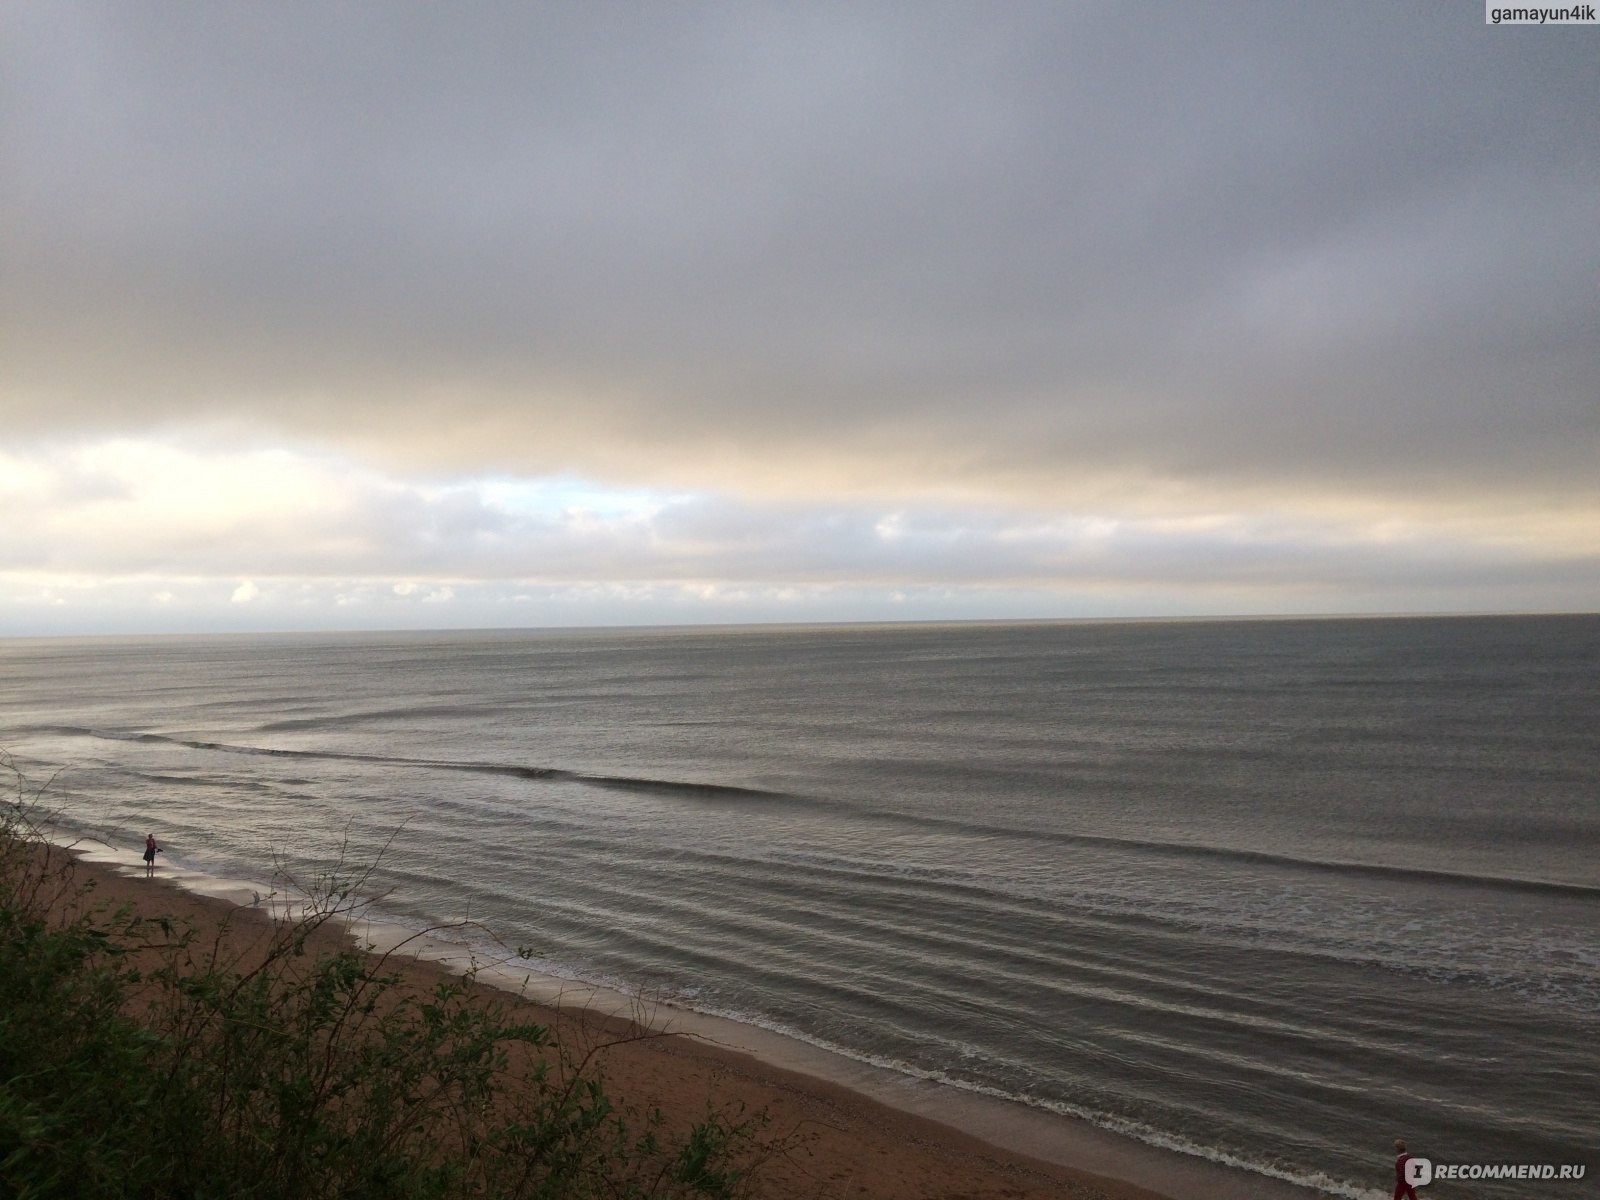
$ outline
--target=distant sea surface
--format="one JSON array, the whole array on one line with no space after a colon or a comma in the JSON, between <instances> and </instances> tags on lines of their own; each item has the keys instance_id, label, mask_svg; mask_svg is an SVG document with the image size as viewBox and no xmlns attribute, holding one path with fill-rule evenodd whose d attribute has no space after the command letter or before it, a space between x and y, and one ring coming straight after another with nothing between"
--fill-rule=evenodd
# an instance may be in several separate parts
<instances>
[{"instance_id":1,"label":"distant sea surface","mask_svg":"<svg viewBox=\"0 0 1600 1200\"><path fill-rule=\"evenodd\" d=\"M275 858L309 872L347 835L359 857L393 839L378 870L387 914L414 926L471 915L556 975L645 990L674 1004L750 1022L906 1074L1084 1119L1135 1137L1347 1196L1389 1195L1393 1137L1438 1162L1588 1163L1586 1182L1452 1184L1449 1195L1565 1197L1593 1194L1600 1149L1600 617L1107 623L0 641L0 742L35 779L63 767L51 797L75 826L132 847L153 829L175 862L229 878L269 879Z\"/></svg>"}]
</instances>

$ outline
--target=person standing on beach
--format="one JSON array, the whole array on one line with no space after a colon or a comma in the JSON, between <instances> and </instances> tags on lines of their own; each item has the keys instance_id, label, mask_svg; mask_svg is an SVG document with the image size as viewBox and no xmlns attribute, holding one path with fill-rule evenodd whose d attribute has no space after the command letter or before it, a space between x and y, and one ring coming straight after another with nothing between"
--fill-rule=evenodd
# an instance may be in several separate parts
<instances>
[{"instance_id":1,"label":"person standing on beach","mask_svg":"<svg viewBox=\"0 0 1600 1200\"><path fill-rule=\"evenodd\" d=\"M1392 1200L1402 1200L1402 1196L1410 1200L1417 1200L1417 1193L1414 1187L1407 1179L1406 1169L1411 1157L1407 1151L1406 1144L1403 1140L1396 1140L1395 1145L1397 1156L1395 1163L1396 1184Z\"/></svg>"},{"instance_id":2,"label":"person standing on beach","mask_svg":"<svg viewBox=\"0 0 1600 1200\"><path fill-rule=\"evenodd\" d=\"M153 876L154 863L156 854L162 851L156 843L153 832L147 835L143 857L146 867L147 878Z\"/></svg>"}]
</instances>

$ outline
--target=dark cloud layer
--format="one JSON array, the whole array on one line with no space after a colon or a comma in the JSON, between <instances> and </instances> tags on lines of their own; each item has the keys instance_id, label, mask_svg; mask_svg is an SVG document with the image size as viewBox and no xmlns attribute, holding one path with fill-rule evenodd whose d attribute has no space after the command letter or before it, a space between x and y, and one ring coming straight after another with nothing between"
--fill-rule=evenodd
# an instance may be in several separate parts
<instances>
[{"instance_id":1,"label":"dark cloud layer","mask_svg":"<svg viewBox=\"0 0 1600 1200\"><path fill-rule=\"evenodd\" d=\"M122 432L219 420L446 470L553 470L739 488L970 492L1054 502L1216 505L1215 496L1528 508L1600 504L1600 238L1593 236L1600 154L1594 29L1487 28L1471 6L1426 4L432 5L59 4L10 7L0 48L0 404L15 435Z\"/></svg>"}]
</instances>

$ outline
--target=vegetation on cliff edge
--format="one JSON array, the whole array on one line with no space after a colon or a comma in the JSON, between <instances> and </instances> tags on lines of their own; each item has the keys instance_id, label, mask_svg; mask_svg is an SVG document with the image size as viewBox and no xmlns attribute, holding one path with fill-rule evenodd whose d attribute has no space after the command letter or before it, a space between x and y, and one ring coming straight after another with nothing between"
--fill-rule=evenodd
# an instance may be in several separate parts
<instances>
[{"instance_id":1,"label":"vegetation on cliff edge","mask_svg":"<svg viewBox=\"0 0 1600 1200\"><path fill-rule=\"evenodd\" d=\"M601 1078L604 1044L563 1045L548 1027L519 1019L513 1006L487 1003L454 978L424 992L403 984L388 957L363 954L315 931L346 916L362 876L348 871L325 878L291 914L277 917L261 948L242 958L220 932L207 936L164 917L100 904L70 855L48 847L37 828L38 794L2 755L15 786L0 812L0 1195L38 1200L83 1196L204 1200L444 1200L455 1197L614 1198L738 1197L750 1193L752 1168L774 1148L761 1137L761 1119L712 1110L687 1129L668 1130L660 1111L632 1111L609 1095Z\"/></svg>"}]
</instances>

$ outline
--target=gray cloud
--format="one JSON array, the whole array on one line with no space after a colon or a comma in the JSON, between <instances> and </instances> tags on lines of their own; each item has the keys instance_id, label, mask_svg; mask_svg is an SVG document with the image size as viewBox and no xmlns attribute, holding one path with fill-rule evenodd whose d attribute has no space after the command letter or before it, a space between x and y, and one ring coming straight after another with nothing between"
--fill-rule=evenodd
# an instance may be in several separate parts
<instances>
[{"instance_id":1,"label":"gray cloud","mask_svg":"<svg viewBox=\"0 0 1600 1200\"><path fill-rule=\"evenodd\" d=\"M1426 4L974 5L62 5L14 7L0 54L0 406L14 435L122 432L210 421L340 444L421 469L544 471L773 491L975 496L1202 512L1228 499L1539 511L1600 503L1600 241L1590 233L1600 172L1592 30L1485 28L1475 10Z\"/></svg>"}]
</instances>

